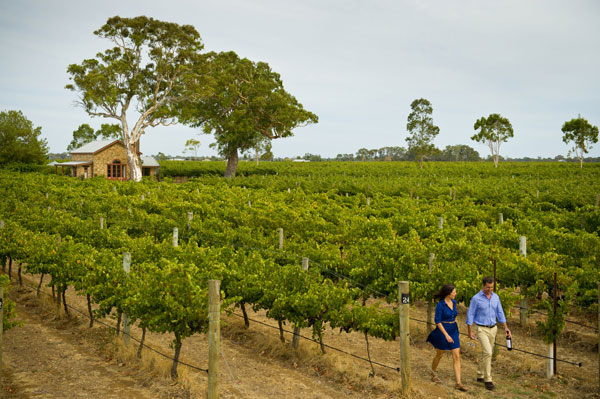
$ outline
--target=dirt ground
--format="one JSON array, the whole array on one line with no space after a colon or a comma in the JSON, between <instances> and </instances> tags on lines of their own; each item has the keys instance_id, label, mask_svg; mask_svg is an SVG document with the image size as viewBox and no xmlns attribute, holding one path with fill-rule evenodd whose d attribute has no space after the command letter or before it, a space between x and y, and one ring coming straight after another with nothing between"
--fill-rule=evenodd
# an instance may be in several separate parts
<instances>
[{"instance_id":1,"label":"dirt ground","mask_svg":"<svg viewBox=\"0 0 600 399\"><path fill-rule=\"evenodd\" d=\"M147 349L142 350L142 359L136 358L137 343L124 348L121 337L115 337L114 332L97 323L90 329L85 316L72 311L69 317L58 311L47 290L39 298L29 286L35 286L40 277L24 276L25 287L20 288L15 281L9 297L17 302L17 314L23 325L5 332L3 340L2 398L206 398L207 374L182 365L178 366L179 380L173 381L169 375L172 362ZM380 399L401 397L399 372L374 365L375 375L370 377L371 367L369 363L331 349L323 356L318 345L302 339L298 351L291 348L291 334L286 333L286 344L281 344L277 330L252 321L248 330L244 328L239 309L230 315L223 312L219 388L221 398L375 398ZM546 359L502 348L493 365L494 382L497 386L493 398L598 398L598 334L593 330L569 324L559 341L559 358L584 364L582 368L562 363L557 364L559 375L550 380L545 378ZM469 393L455 391L451 357L443 358L437 373L443 384L430 382L429 368L434 352L426 342L425 324L411 321L411 352L412 398L489 398L491 394L475 381L478 343L461 336L463 384L469 388ZM515 347L539 354L546 354L546 349L535 329L534 319L526 329L519 327L517 317L509 318ZM324 343L361 357L367 357L365 340L362 334L349 334L328 330L324 337ZM208 346L206 335L198 335L184 340L181 361L207 369ZM399 362L399 343L369 338L371 360L396 368ZM170 346L173 337L165 334L147 334L146 344L171 357L174 351ZM87 308L85 298L68 291L67 303L85 313ZM411 318L425 320L425 307L419 304L411 309ZM277 326L262 313L248 312L250 319ZM463 333L466 309L459 306L459 324ZM141 330L133 326L132 337L141 337ZM591 320L571 315L582 323L593 324ZM301 334L310 338L310 330L303 330ZM115 326L115 320L107 319L102 321Z\"/></svg>"}]
</instances>

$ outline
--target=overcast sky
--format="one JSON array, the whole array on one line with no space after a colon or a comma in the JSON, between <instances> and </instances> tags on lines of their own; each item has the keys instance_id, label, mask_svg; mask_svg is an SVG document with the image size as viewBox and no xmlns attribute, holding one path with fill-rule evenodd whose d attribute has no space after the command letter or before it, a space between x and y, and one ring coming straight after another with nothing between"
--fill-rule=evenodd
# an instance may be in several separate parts
<instances>
[{"instance_id":1,"label":"overcast sky","mask_svg":"<svg viewBox=\"0 0 600 399\"><path fill-rule=\"evenodd\" d=\"M365 1L345 0L226 0L214 1L192 0L102 0L0 0L0 44L3 52L0 67L0 110L20 110L41 130L53 153L65 151L75 129L84 122L96 127L103 123L114 123L111 119L90 118L83 109L73 105L78 95L63 88L69 82L66 68L110 47L110 43L92 34L112 16L131 17L143 15L166 21L193 25L199 32L207 51L233 51L252 60L267 62L282 78L286 89L319 118L318 124L296 129L293 137L272 142L275 157L295 156L310 153L334 158L338 153L354 153L359 149L406 145L406 124L412 100L426 97L433 105L433 120L441 129L434 143L439 148L456 144L468 144L485 156L490 152L487 146L471 141L474 121L495 112L511 120L516 136L501 146L500 154L512 157L550 157L567 154L569 147L562 142L562 124L580 114L597 127L600 123L600 1L558 0L475 1L422 0ZM181 125L147 129L140 146L144 154L182 154L186 139L194 137L202 141L200 155L216 154L208 146L213 137ZM600 142L588 154L600 156Z\"/></svg>"}]
</instances>

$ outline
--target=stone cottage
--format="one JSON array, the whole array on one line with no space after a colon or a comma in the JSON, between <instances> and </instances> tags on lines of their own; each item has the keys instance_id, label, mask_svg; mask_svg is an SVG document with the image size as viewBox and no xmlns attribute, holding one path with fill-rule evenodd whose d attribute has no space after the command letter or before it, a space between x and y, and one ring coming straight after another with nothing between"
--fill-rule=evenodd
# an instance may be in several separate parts
<instances>
[{"instance_id":1,"label":"stone cottage","mask_svg":"<svg viewBox=\"0 0 600 399\"><path fill-rule=\"evenodd\" d=\"M119 140L101 140L88 143L77 149L71 152L72 157L72 161L60 163L50 163L56 167L57 174L59 165L63 174L65 166L70 168L72 176L84 178L99 176L104 176L108 179L113 180L127 180L130 174L128 168L126 150L124 144ZM145 156L140 156L143 176L157 176L159 171L159 164L153 157Z\"/></svg>"}]
</instances>

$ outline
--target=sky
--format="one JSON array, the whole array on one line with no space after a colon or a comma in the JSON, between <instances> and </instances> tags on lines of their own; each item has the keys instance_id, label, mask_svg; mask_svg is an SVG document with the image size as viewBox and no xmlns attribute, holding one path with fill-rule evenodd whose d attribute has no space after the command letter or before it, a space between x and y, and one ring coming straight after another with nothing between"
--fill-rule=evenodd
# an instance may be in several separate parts
<instances>
[{"instance_id":1,"label":"sky","mask_svg":"<svg viewBox=\"0 0 600 399\"><path fill-rule=\"evenodd\" d=\"M458 144L470 145L483 156L490 154L487 146L471 140L475 120L496 112L510 120L515 135L500 147L502 157L551 157L568 154L570 146L562 142L562 123L580 115L596 126L600 125L600 1L595 0L463 0L369 0L225 0L215 1L193 0L98 0L0 0L0 111L19 110L41 130L51 152L64 152L78 126L85 123L97 128L103 123L116 123L115 119L91 118L76 104L77 94L64 88L69 82L68 65L82 62L111 47L111 43L92 34L112 16L131 17L142 15L165 21L193 25L200 34L206 51L235 51L240 57L266 62L281 76L286 90L318 117L320 123L295 129L293 137L273 140L274 157L295 157L310 153L325 157L388 146L406 146L406 124L412 100L426 98L433 105L433 121L441 130L434 143L439 149ZM202 143L197 155L217 155L209 146L213 137L183 125L149 128L140 141L143 154L183 155L186 140L193 137ZM600 142L587 155L600 157ZM130 114L130 126L138 116Z\"/></svg>"}]
</instances>

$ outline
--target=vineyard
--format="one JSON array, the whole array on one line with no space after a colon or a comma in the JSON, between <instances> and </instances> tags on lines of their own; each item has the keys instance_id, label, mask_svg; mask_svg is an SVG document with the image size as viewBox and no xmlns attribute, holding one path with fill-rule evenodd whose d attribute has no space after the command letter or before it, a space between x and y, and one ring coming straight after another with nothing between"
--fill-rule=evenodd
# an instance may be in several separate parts
<instances>
[{"instance_id":1,"label":"vineyard","mask_svg":"<svg viewBox=\"0 0 600 399\"><path fill-rule=\"evenodd\" d=\"M458 302L465 304L480 289L482 276L496 274L498 291L505 308L526 319L534 314L545 315L536 322L540 337L549 343L561 333L572 314L589 318L588 325L596 325L600 254L600 166L539 163L506 163L497 168L485 163L429 163L423 170L410 163L264 163L259 166L241 162L236 179L222 179L223 162L166 162L161 165L163 181L115 182L100 178L84 180L47 174L0 171L0 221L0 258L15 272L39 276L39 287L50 287L68 314L66 290L73 290L86 299L90 318L99 319L114 314L120 325L123 314L142 331L169 335L174 347L173 377L177 377L177 361L185 339L208 331L208 279L221 280L222 309L241 314L247 327L253 323L248 313L262 314L278 328L280 340L285 341L284 330L302 327L327 352L327 331L333 330L393 342L398 334L398 281L410 281L411 302L427 306L442 283L454 283ZM552 309L553 279L556 273L558 304L556 312ZM130 253L130 273L123 271L123 254Z\"/></svg>"}]
</instances>

